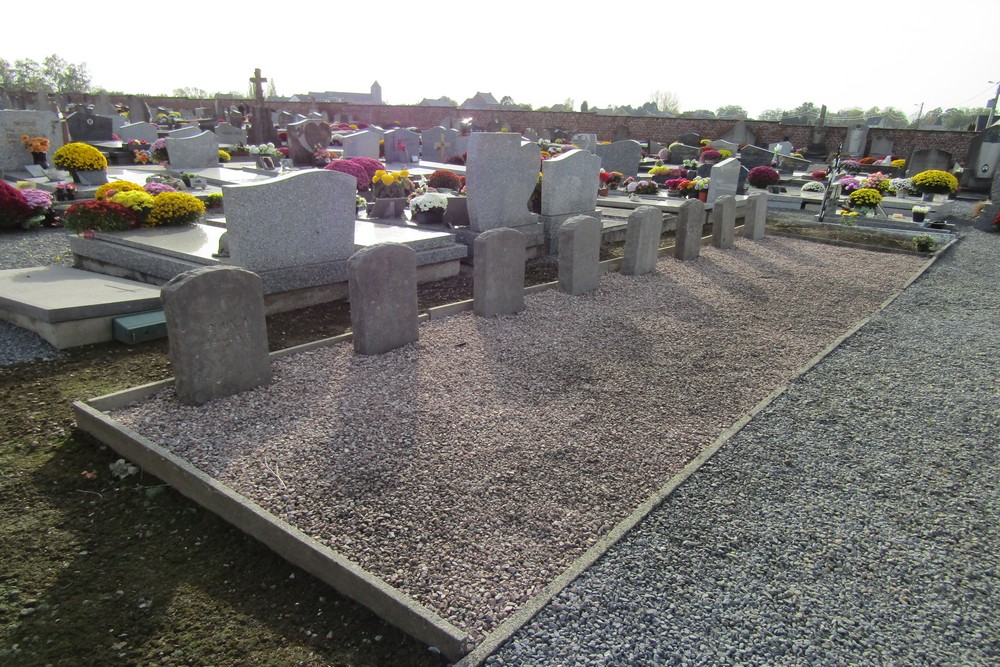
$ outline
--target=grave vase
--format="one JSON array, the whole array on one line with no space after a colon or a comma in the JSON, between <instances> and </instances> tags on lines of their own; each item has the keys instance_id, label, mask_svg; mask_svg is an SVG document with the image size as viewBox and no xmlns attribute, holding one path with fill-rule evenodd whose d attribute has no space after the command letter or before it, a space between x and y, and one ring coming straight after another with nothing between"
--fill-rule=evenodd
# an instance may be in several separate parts
<instances>
[{"instance_id":1,"label":"grave vase","mask_svg":"<svg viewBox=\"0 0 1000 667\"><path fill-rule=\"evenodd\" d=\"M33 152L32 154L33 164L40 166L44 169L48 169L49 165L47 159L47 152Z\"/></svg>"},{"instance_id":2,"label":"grave vase","mask_svg":"<svg viewBox=\"0 0 1000 667\"><path fill-rule=\"evenodd\" d=\"M376 199L369 217L380 218L401 218L408 206L407 200L404 196L399 198L380 198Z\"/></svg>"},{"instance_id":3,"label":"grave vase","mask_svg":"<svg viewBox=\"0 0 1000 667\"><path fill-rule=\"evenodd\" d=\"M609 188L605 186L598 189L598 196L605 197L609 196Z\"/></svg>"},{"instance_id":4,"label":"grave vase","mask_svg":"<svg viewBox=\"0 0 1000 667\"><path fill-rule=\"evenodd\" d=\"M912 218L914 223L920 222L924 222L926 213L922 212L912 212Z\"/></svg>"},{"instance_id":5,"label":"grave vase","mask_svg":"<svg viewBox=\"0 0 1000 667\"><path fill-rule=\"evenodd\" d=\"M707 203L708 191L706 190L700 190L702 191L698 191L698 199L702 202Z\"/></svg>"},{"instance_id":6,"label":"grave vase","mask_svg":"<svg viewBox=\"0 0 1000 667\"><path fill-rule=\"evenodd\" d=\"M416 211L414 217L415 221L419 224L443 224L445 210L438 208L425 211Z\"/></svg>"}]
</instances>

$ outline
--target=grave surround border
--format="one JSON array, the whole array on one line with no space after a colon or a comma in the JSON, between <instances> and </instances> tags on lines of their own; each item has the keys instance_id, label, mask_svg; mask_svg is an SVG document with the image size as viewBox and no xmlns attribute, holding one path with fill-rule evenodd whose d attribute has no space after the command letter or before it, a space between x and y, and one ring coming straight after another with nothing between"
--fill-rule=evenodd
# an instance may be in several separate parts
<instances>
[{"instance_id":1,"label":"grave surround border","mask_svg":"<svg viewBox=\"0 0 1000 667\"><path fill-rule=\"evenodd\" d=\"M894 294L889 296L879 307L825 347L727 429L633 511L598 540L546 586L475 646L466 633L376 576L282 520L185 461L113 419L106 413L143 400L172 385L173 378L73 403L78 428L172 486L177 491L259 541L289 561L374 612L378 616L422 642L440 649L458 667L478 667L553 599L658 506L756 416L822 360L885 309L957 242L957 238L940 249ZM271 360L335 344L349 343L354 337L349 333L270 353ZM473 309L472 299L431 309L419 315L418 323ZM599 262L599 273L621 270L622 257ZM557 281L525 288L525 295L559 287ZM672 257L674 246L660 247L659 257ZM711 235L702 237L701 245L711 245Z\"/></svg>"}]
</instances>

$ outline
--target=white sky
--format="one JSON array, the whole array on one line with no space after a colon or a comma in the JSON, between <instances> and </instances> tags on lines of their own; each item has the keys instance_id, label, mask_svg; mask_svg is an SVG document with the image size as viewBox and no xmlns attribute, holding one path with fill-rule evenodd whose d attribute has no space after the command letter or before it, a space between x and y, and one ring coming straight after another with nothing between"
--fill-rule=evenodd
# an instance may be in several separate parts
<instances>
[{"instance_id":1,"label":"white sky","mask_svg":"<svg viewBox=\"0 0 1000 667\"><path fill-rule=\"evenodd\" d=\"M645 104L657 89L677 95L682 111L740 104L753 116L768 108L792 109L807 101L830 108L894 106L913 117L919 109L980 106L993 97L1000 79L1000 54L996 46L996 0L822 2L779 0L690 0L684 3L541 0L476 0L429 4L393 0L356 4L353 14L341 3L175 3L167 12L153 8L161 3L133 3L89 11L76 0L48 0L44 29L8 29L0 43L0 58L42 60L53 52L70 63L86 63L93 85L129 93L170 95L175 88L194 87L211 92L245 91L256 66L275 83L279 96L323 90L365 92L378 79L387 104L408 104L445 95L460 103L480 90L538 107L561 103L568 98L597 107Z\"/></svg>"}]
</instances>

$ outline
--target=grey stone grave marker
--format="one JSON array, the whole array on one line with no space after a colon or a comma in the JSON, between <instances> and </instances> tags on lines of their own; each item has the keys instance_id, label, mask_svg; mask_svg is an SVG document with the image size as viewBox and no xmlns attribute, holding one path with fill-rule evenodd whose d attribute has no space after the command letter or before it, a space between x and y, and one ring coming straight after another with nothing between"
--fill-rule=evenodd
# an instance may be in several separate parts
<instances>
[{"instance_id":1,"label":"grey stone grave marker","mask_svg":"<svg viewBox=\"0 0 1000 667\"><path fill-rule=\"evenodd\" d=\"M574 149L542 162L543 183L541 201L541 214L539 219L543 226L548 253L552 254L558 251L558 236L561 225L572 216L583 214L600 219L601 215L596 209L597 193L601 161L599 157L587 150Z\"/></svg>"},{"instance_id":2,"label":"grey stone grave marker","mask_svg":"<svg viewBox=\"0 0 1000 667\"><path fill-rule=\"evenodd\" d=\"M387 131L384 136L384 153L386 162L392 162L407 163L419 161L420 149L420 135L410 130L401 128Z\"/></svg>"},{"instance_id":3,"label":"grey stone grave marker","mask_svg":"<svg viewBox=\"0 0 1000 667\"><path fill-rule=\"evenodd\" d=\"M532 128L526 128L522 134L527 140L537 142L540 138L538 132Z\"/></svg>"},{"instance_id":4,"label":"grey stone grave marker","mask_svg":"<svg viewBox=\"0 0 1000 667\"><path fill-rule=\"evenodd\" d=\"M848 130L844 144L844 154L848 156L863 157L865 153L867 138L869 129L866 124L859 124L852 127Z\"/></svg>"},{"instance_id":5,"label":"grey stone grave marker","mask_svg":"<svg viewBox=\"0 0 1000 667\"><path fill-rule=\"evenodd\" d=\"M89 142L112 141L114 132L113 123L110 117L94 114L87 111L78 111L69 115L65 121L71 137L74 142Z\"/></svg>"},{"instance_id":6,"label":"grey stone grave marker","mask_svg":"<svg viewBox=\"0 0 1000 667\"><path fill-rule=\"evenodd\" d=\"M377 132L368 129L345 135L342 142L344 157L366 157L375 159L379 159L379 144L380 138Z\"/></svg>"},{"instance_id":7,"label":"grey stone grave marker","mask_svg":"<svg viewBox=\"0 0 1000 667\"><path fill-rule=\"evenodd\" d=\"M196 405L249 390L271 382L271 374L262 284L260 278L251 272L235 267L214 266L197 269L178 275L164 285L161 291L167 325L170 357L178 400L183 403Z\"/></svg>"},{"instance_id":8,"label":"grey stone grave marker","mask_svg":"<svg viewBox=\"0 0 1000 667\"><path fill-rule=\"evenodd\" d=\"M739 145L750 144L755 144L757 140L755 135L747 126L746 119L739 119L722 138Z\"/></svg>"},{"instance_id":9,"label":"grey stone grave marker","mask_svg":"<svg viewBox=\"0 0 1000 667\"><path fill-rule=\"evenodd\" d=\"M579 295L592 291L598 287L600 274L599 258L601 237L601 223L594 218L580 215L572 217L563 224L559 232L559 248L558 279L560 291L573 295Z\"/></svg>"},{"instance_id":10,"label":"grey stone grave marker","mask_svg":"<svg viewBox=\"0 0 1000 667\"><path fill-rule=\"evenodd\" d=\"M629 214L626 235L623 264L621 270L624 275L642 275L653 271L656 267L663 224L663 216L660 210L651 206L639 206Z\"/></svg>"},{"instance_id":11,"label":"grey stone grave marker","mask_svg":"<svg viewBox=\"0 0 1000 667\"><path fill-rule=\"evenodd\" d=\"M670 154L669 158L670 163L680 165L685 160L698 160L700 153L699 148L686 145L672 145L670 149Z\"/></svg>"},{"instance_id":12,"label":"grey stone grave marker","mask_svg":"<svg viewBox=\"0 0 1000 667\"><path fill-rule=\"evenodd\" d=\"M50 141L49 160L56 149L63 145L61 128L59 118L54 112L48 111L18 110L1 110L0 115L0 170L17 170L32 162L32 156L25 149L21 141L23 135L47 137Z\"/></svg>"},{"instance_id":13,"label":"grey stone grave marker","mask_svg":"<svg viewBox=\"0 0 1000 667\"><path fill-rule=\"evenodd\" d=\"M119 129L118 134L124 143L131 140L144 141L151 144L158 139L158 130L156 126L147 122L137 122L124 125Z\"/></svg>"},{"instance_id":14,"label":"grey stone grave marker","mask_svg":"<svg viewBox=\"0 0 1000 667\"><path fill-rule=\"evenodd\" d=\"M351 319L355 352L364 355L381 354L419 340L416 265L416 252L402 244L384 243L367 247L352 255L347 263Z\"/></svg>"},{"instance_id":15,"label":"grey stone grave marker","mask_svg":"<svg viewBox=\"0 0 1000 667\"><path fill-rule=\"evenodd\" d=\"M687 146L699 147L700 145L701 136L697 133L693 132L685 132L678 137L678 142Z\"/></svg>"},{"instance_id":16,"label":"grey stone grave marker","mask_svg":"<svg viewBox=\"0 0 1000 667\"><path fill-rule=\"evenodd\" d=\"M711 167L708 195L706 203L713 204L720 196L737 194L741 169L741 163L735 158L727 158Z\"/></svg>"},{"instance_id":17,"label":"grey stone grave marker","mask_svg":"<svg viewBox=\"0 0 1000 667\"><path fill-rule=\"evenodd\" d=\"M597 134L585 133L579 133L573 135L571 140L574 145L581 149L596 153L598 142Z\"/></svg>"},{"instance_id":18,"label":"grey stone grave marker","mask_svg":"<svg viewBox=\"0 0 1000 667\"><path fill-rule=\"evenodd\" d=\"M479 316L489 317L516 313L524 309L524 285L526 254L526 237L515 229L505 228L497 228L483 233L476 238L474 253L475 259L473 281L474 313Z\"/></svg>"},{"instance_id":19,"label":"grey stone grave marker","mask_svg":"<svg viewBox=\"0 0 1000 667\"><path fill-rule=\"evenodd\" d=\"M921 149L913 148L910 152L906 164L906 172L907 176L912 176L927 170L933 170L950 171L953 164L953 157L951 153L937 148Z\"/></svg>"},{"instance_id":20,"label":"grey stone grave marker","mask_svg":"<svg viewBox=\"0 0 1000 667\"><path fill-rule=\"evenodd\" d=\"M731 151L733 157L735 157L739 151L739 144L723 139L716 139L709 144L716 150L727 150Z\"/></svg>"},{"instance_id":21,"label":"grey stone grave marker","mask_svg":"<svg viewBox=\"0 0 1000 667\"><path fill-rule=\"evenodd\" d=\"M719 197L715 200L711 214L712 230L712 245L723 250L733 247L735 230L735 209L736 203L735 196L727 194Z\"/></svg>"},{"instance_id":22,"label":"grey stone grave marker","mask_svg":"<svg viewBox=\"0 0 1000 667\"><path fill-rule=\"evenodd\" d=\"M597 144L596 153L601 159L601 167L608 171L619 171L626 177L638 175L638 171L642 156L642 147L639 142L632 140L615 141L610 144Z\"/></svg>"},{"instance_id":23,"label":"grey stone grave marker","mask_svg":"<svg viewBox=\"0 0 1000 667\"><path fill-rule=\"evenodd\" d=\"M681 205L677 224L674 251L674 258L684 261L689 261L697 258L700 253L701 239L705 217L704 203L695 199L689 199Z\"/></svg>"},{"instance_id":24,"label":"grey stone grave marker","mask_svg":"<svg viewBox=\"0 0 1000 667\"><path fill-rule=\"evenodd\" d=\"M743 231L743 237L753 240L759 240L764 238L767 213L767 207L768 195L765 193L754 193L747 198Z\"/></svg>"},{"instance_id":25,"label":"grey stone grave marker","mask_svg":"<svg viewBox=\"0 0 1000 667\"><path fill-rule=\"evenodd\" d=\"M175 170L184 171L217 167L219 163L219 143L215 134L209 131L203 131L193 136L177 138L173 136L166 137L166 145L170 167Z\"/></svg>"},{"instance_id":26,"label":"grey stone grave marker","mask_svg":"<svg viewBox=\"0 0 1000 667\"><path fill-rule=\"evenodd\" d=\"M286 126L287 136L287 143L289 150L289 156L295 166L316 166L315 150L325 149L331 144L332 132L329 124L321 121L305 119L301 121L290 123ZM346 142L345 137L345 155L347 155Z\"/></svg>"},{"instance_id":27,"label":"grey stone grave marker","mask_svg":"<svg viewBox=\"0 0 1000 667\"><path fill-rule=\"evenodd\" d=\"M185 126L175 130L168 131L166 134L166 138L189 138L201 134L203 131L198 126Z\"/></svg>"},{"instance_id":28,"label":"grey stone grave marker","mask_svg":"<svg viewBox=\"0 0 1000 667\"><path fill-rule=\"evenodd\" d=\"M228 122L222 121L215 126L214 131L218 139L220 144L229 145L246 144L247 140L247 133L241 128L235 127Z\"/></svg>"},{"instance_id":29,"label":"grey stone grave marker","mask_svg":"<svg viewBox=\"0 0 1000 667\"><path fill-rule=\"evenodd\" d=\"M871 148L871 154L876 157L891 156L894 145L894 141L890 138L886 137L876 137L872 139Z\"/></svg>"},{"instance_id":30,"label":"grey stone grave marker","mask_svg":"<svg viewBox=\"0 0 1000 667\"><path fill-rule=\"evenodd\" d=\"M440 162L444 162L450 157L460 154L457 145L459 134L457 130L437 126L421 132L423 150L422 151L422 159ZM520 137L516 137L519 142Z\"/></svg>"},{"instance_id":31,"label":"grey stone grave marker","mask_svg":"<svg viewBox=\"0 0 1000 667\"><path fill-rule=\"evenodd\" d=\"M469 192L467 197L470 225L473 231L481 232L500 227L515 227L536 223L536 217L528 211L527 205L538 178L539 161L537 146L531 143L523 144L519 135L508 133L475 133L470 138L469 160L466 169Z\"/></svg>"}]
</instances>

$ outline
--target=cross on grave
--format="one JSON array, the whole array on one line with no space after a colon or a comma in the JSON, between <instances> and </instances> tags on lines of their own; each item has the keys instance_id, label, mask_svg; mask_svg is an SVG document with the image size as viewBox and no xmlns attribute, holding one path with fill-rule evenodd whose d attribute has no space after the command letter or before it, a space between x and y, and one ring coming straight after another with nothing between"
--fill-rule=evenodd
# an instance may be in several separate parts
<instances>
[{"instance_id":1,"label":"cross on grave","mask_svg":"<svg viewBox=\"0 0 1000 667\"><path fill-rule=\"evenodd\" d=\"M262 106L264 103L264 94L262 84L268 81L268 79L262 77L260 68L255 68L255 75L249 81L254 84L255 98L258 105Z\"/></svg>"},{"instance_id":2,"label":"cross on grave","mask_svg":"<svg viewBox=\"0 0 1000 667\"><path fill-rule=\"evenodd\" d=\"M434 148L438 150L441 160L439 161L444 162L448 156L445 151L445 149L452 146L451 144L446 141L446 137L442 136L439 141L434 143Z\"/></svg>"}]
</instances>

